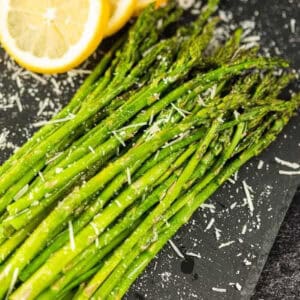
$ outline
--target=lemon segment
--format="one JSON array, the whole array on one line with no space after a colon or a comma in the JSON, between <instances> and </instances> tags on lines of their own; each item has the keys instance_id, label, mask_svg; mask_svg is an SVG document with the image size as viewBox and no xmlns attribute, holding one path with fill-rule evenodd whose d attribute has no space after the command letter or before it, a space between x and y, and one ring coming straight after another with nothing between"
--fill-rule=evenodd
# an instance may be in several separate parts
<instances>
[{"instance_id":1,"label":"lemon segment","mask_svg":"<svg viewBox=\"0 0 300 300\"><path fill-rule=\"evenodd\" d=\"M2 45L9 54L22 66L32 71L43 73L57 73L64 72L77 66L93 53L101 41L104 35L108 21L110 8L108 0L21 0L0 0L0 36Z\"/></svg>"},{"instance_id":2,"label":"lemon segment","mask_svg":"<svg viewBox=\"0 0 300 300\"><path fill-rule=\"evenodd\" d=\"M110 0L110 4L112 8L112 11L111 16L108 23L106 33L105 31L105 36L110 36L114 34L122 28L129 20L133 15L136 7L136 0Z\"/></svg>"}]
</instances>

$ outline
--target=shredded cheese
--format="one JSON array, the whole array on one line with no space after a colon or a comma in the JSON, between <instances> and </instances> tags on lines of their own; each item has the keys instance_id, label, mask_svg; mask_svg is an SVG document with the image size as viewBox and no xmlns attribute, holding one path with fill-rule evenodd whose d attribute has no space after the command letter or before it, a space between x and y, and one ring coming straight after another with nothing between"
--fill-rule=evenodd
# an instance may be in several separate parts
<instances>
[{"instance_id":1,"label":"shredded cheese","mask_svg":"<svg viewBox=\"0 0 300 300\"><path fill-rule=\"evenodd\" d=\"M257 168L259 170L261 170L262 169L264 165L264 161L260 160L259 161Z\"/></svg>"},{"instance_id":2,"label":"shredded cheese","mask_svg":"<svg viewBox=\"0 0 300 300\"><path fill-rule=\"evenodd\" d=\"M212 287L212 290L216 292L225 293L227 292L227 289L223 288Z\"/></svg>"},{"instance_id":3,"label":"shredded cheese","mask_svg":"<svg viewBox=\"0 0 300 300\"><path fill-rule=\"evenodd\" d=\"M234 241L228 241L230 242L222 243L220 244L218 248L220 249L226 247L230 246L232 244L236 242Z\"/></svg>"},{"instance_id":4,"label":"shredded cheese","mask_svg":"<svg viewBox=\"0 0 300 300\"><path fill-rule=\"evenodd\" d=\"M43 183L44 181L45 183L45 179L42 173L42 172L39 171L38 174L40 177Z\"/></svg>"},{"instance_id":5,"label":"shredded cheese","mask_svg":"<svg viewBox=\"0 0 300 300\"><path fill-rule=\"evenodd\" d=\"M95 151L92 146L88 146L89 150L94 154L95 154Z\"/></svg>"},{"instance_id":6,"label":"shredded cheese","mask_svg":"<svg viewBox=\"0 0 300 300\"><path fill-rule=\"evenodd\" d=\"M188 256L190 256L195 257L200 259L201 257L201 255L199 253L189 252L184 253Z\"/></svg>"},{"instance_id":7,"label":"shredded cheese","mask_svg":"<svg viewBox=\"0 0 300 300\"><path fill-rule=\"evenodd\" d=\"M115 137L120 143L124 148L126 145L125 143L119 135L114 131L112 131L112 132Z\"/></svg>"},{"instance_id":8,"label":"shredded cheese","mask_svg":"<svg viewBox=\"0 0 300 300\"><path fill-rule=\"evenodd\" d=\"M74 236L73 225L72 226L72 221L70 221L68 223L69 233L70 245L72 251L73 249L73 252L76 248Z\"/></svg>"},{"instance_id":9,"label":"shredded cheese","mask_svg":"<svg viewBox=\"0 0 300 300\"><path fill-rule=\"evenodd\" d=\"M22 197L28 190L29 189L29 185L27 183L23 188L22 187L14 197L15 202L16 201Z\"/></svg>"},{"instance_id":10,"label":"shredded cheese","mask_svg":"<svg viewBox=\"0 0 300 300\"><path fill-rule=\"evenodd\" d=\"M247 229L247 225L245 224L242 229L241 235L242 233L244 235L246 233Z\"/></svg>"},{"instance_id":11,"label":"shredded cheese","mask_svg":"<svg viewBox=\"0 0 300 300\"><path fill-rule=\"evenodd\" d=\"M210 229L211 229L213 225L215 222L215 218L211 218L211 219L207 226L204 230L205 232Z\"/></svg>"},{"instance_id":12,"label":"shredded cheese","mask_svg":"<svg viewBox=\"0 0 300 300\"><path fill-rule=\"evenodd\" d=\"M221 236L221 232L223 232L219 229L215 227L215 236L217 241L219 241L219 240Z\"/></svg>"},{"instance_id":13,"label":"shredded cheese","mask_svg":"<svg viewBox=\"0 0 300 300\"><path fill-rule=\"evenodd\" d=\"M291 20L290 18L290 22L291 32L294 34L296 30L296 21L293 17Z\"/></svg>"},{"instance_id":14,"label":"shredded cheese","mask_svg":"<svg viewBox=\"0 0 300 300\"><path fill-rule=\"evenodd\" d=\"M96 235L98 236L100 233L96 225L94 224L96 223L91 222L90 224L92 227Z\"/></svg>"},{"instance_id":15,"label":"shredded cheese","mask_svg":"<svg viewBox=\"0 0 300 300\"><path fill-rule=\"evenodd\" d=\"M131 178L130 168L129 170L128 166L126 169L127 181L129 185L132 183Z\"/></svg>"},{"instance_id":16,"label":"shredded cheese","mask_svg":"<svg viewBox=\"0 0 300 300\"><path fill-rule=\"evenodd\" d=\"M169 243L175 252L180 258L184 258L184 256L177 246L176 246L172 240L169 240Z\"/></svg>"},{"instance_id":17,"label":"shredded cheese","mask_svg":"<svg viewBox=\"0 0 300 300\"><path fill-rule=\"evenodd\" d=\"M10 284L8 291L6 295L6 296L5 300L8 300L10 295L12 292L14 288L18 278L19 272L19 268L16 268L13 273L13 274Z\"/></svg>"},{"instance_id":18,"label":"shredded cheese","mask_svg":"<svg viewBox=\"0 0 300 300\"><path fill-rule=\"evenodd\" d=\"M249 185L248 186L245 180L242 181L242 182L245 193L248 206L251 213L253 213L254 209L253 201L252 200L252 196L250 192L251 188Z\"/></svg>"},{"instance_id":19,"label":"shredded cheese","mask_svg":"<svg viewBox=\"0 0 300 300\"><path fill-rule=\"evenodd\" d=\"M291 176L296 175L300 175L300 170L298 171L291 171L279 170L279 174Z\"/></svg>"},{"instance_id":20,"label":"shredded cheese","mask_svg":"<svg viewBox=\"0 0 300 300\"><path fill-rule=\"evenodd\" d=\"M47 121L43 121L37 122L32 124L33 127L40 127L46 125L54 124L59 123L66 122L75 118L75 115L71 114L70 115L64 118L51 120Z\"/></svg>"},{"instance_id":21,"label":"shredded cheese","mask_svg":"<svg viewBox=\"0 0 300 300\"><path fill-rule=\"evenodd\" d=\"M119 129L115 130L115 132L121 132L129 128L133 128L140 127L147 125L147 123L143 122L145 123L139 123L133 124L126 126L123 127Z\"/></svg>"},{"instance_id":22,"label":"shredded cheese","mask_svg":"<svg viewBox=\"0 0 300 300\"><path fill-rule=\"evenodd\" d=\"M277 157L275 157L275 161L279 164L285 166L286 166L293 169L300 169L300 164L298 163L286 161L281 159Z\"/></svg>"}]
</instances>

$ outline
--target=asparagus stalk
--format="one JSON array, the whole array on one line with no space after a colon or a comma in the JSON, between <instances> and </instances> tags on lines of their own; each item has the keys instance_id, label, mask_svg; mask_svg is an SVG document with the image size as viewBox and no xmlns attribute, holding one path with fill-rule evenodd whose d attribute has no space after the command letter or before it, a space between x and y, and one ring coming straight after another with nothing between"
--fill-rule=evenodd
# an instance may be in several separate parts
<instances>
[{"instance_id":1,"label":"asparagus stalk","mask_svg":"<svg viewBox=\"0 0 300 300\"><path fill-rule=\"evenodd\" d=\"M164 245L176 232L183 224L187 222L197 208L205 201L229 178L244 164L253 157L257 155L267 147L276 137L279 134L287 120L285 119L278 119L273 126L270 131L266 133L263 140L259 141L250 148L241 153L235 160L227 165L224 169L205 189L201 191L193 201L183 207L172 219L168 221L168 224L159 236L157 240L146 250L140 255L136 259L129 267L123 276L123 280L118 282L108 298L106 299L121 299L128 289L138 276L146 267ZM100 295L96 293L96 297Z\"/></svg>"},{"instance_id":2,"label":"asparagus stalk","mask_svg":"<svg viewBox=\"0 0 300 300\"><path fill-rule=\"evenodd\" d=\"M117 250L107 261L105 265L105 269L101 269L95 276L87 287L82 293L87 297L91 296L104 279L119 262L121 257L121 252L125 254L130 250L133 244L132 240L136 241L137 238L141 238L140 232L146 228L146 232L148 228L149 219L153 220L158 218L163 211L169 206L180 193L183 186L190 177L198 163L198 160L200 160L206 151L208 145L213 138L219 125L220 121L216 120L213 125L211 129L205 137L200 143L199 147L197 151L183 171L176 183L171 186L166 195L160 202L158 206L150 213L142 223L136 230L131 237L124 242L120 249Z\"/></svg>"},{"instance_id":3,"label":"asparagus stalk","mask_svg":"<svg viewBox=\"0 0 300 300\"><path fill-rule=\"evenodd\" d=\"M71 113L77 110L82 100L86 98L86 96L94 90L96 85L95 83L99 77L103 74L111 60L116 50L120 45L124 41L120 38L111 49L111 50L107 52L98 64L93 71L85 80L81 86L77 91L67 106L54 117L53 120L61 119L67 117ZM34 146L40 142L42 138L46 136L50 133L54 131L59 125L59 123L54 123L43 127L25 144L0 167L0 175L2 175L15 164L17 160L30 151Z\"/></svg>"},{"instance_id":4,"label":"asparagus stalk","mask_svg":"<svg viewBox=\"0 0 300 300\"><path fill-rule=\"evenodd\" d=\"M3 284L0 289L3 294L8 287L13 273L12 269L19 268L20 272L29 261L45 243L47 237L51 235L51 232L60 226L67 217L73 210L70 205L75 204L74 200L79 196L78 191L75 190L73 195L69 199L70 203L61 204L57 209L53 210L50 214L38 227L16 252L12 258L7 261L1 274L1 281ZM125 209L130 203L132 195L143 192L139 188L142 183L145 187L156 180L156 176L158 176L165 170L167 170L169 165L175 157L172 155L162 163L155 166L151 172L152 177L149 177L147 173L139 180L134 184L131 185L124 195L117 201L112 202L110 206L105 211L106 218L97 218L102 220L104 228L116 218L121 211ZM126 167L126 163L136 161L133 156L131 160L125 156L120 159L118 163L109 165L108 168L113 171L107 174L111 174L112 179L114 175L113 172L114 169L120 171L120 166L123 171ZM66 246L73 254L69 256L69 260L80 252L81 247L85 247L84 241L76 241L76 249L71 249L70 246ZM87 234L96 238L96 234L92 225L90 225L78 234ZM94 182L96 189L100 184L99 178L103 179L103 174L97 178L94 178ZM82 188L86 189L84 193L80 193L85 196L91 187L87 184ZM141 151L140 159L145 158L143 147L139 147ZM52 227L51 230L45 230L48 224ZM66 214L67 211L62 207L69 208L67 209L71 212ZM93 241L89 238L87 246ZM53 223L54 219L58 221L58 223ZM157 141L158 145L163 141ZM105 180L109 181L105 174ZM28 252L26 248L31 249L32 250ZM119 207L118 203L121 203L121 207ZM37 232L41 229L41 233ZM52 222L48 223L49 219ZM52 255L51 259L55 257Z\"/></svg>"},{"instance_id":5,"label":"asparagus stalk","mask_svg":"<svg viewBox=\"0 0 300 300\"><path fill-rule=\"evenodd\" d=\"M104 297L108 294L110 290L109 286L111 286L119 279L122 274L122 270L127 264L128 266L131 256L133 259L138 251L135 250L142 250L153 237L155 241L156 231L157 229L161 227L168 218L164 217L159 223L161 225L158 225L156 229L150 230L145 236L139 243L140 246L139 246L130 253L125 262L119 265L118 266L117 270L114 271L114 275L112 281L111 278L107 281L105 283L101 289L102 290L106 292L101 296ZM207 159L203 161L201 168L200 168L202 172L200 175L200 170L197 172L199 176L199 178L201 178L207 168L210 163L211 165L211 158L209 159L205 158ZM178 209L179 209L177 204L177 210L172 210L173 215ZM188 197L184 197L184 199L188 199ZM189 186L184 187L187 189ZM214 152L212 151L207 154ZM152 234L152 238L151 237Z\"/></svg>"},{"instance_id":6,"label":"asparagus stalk","mask_svg":"<svg viewBox=\"0 0 300 300\"><path fill-rule=\"evenodd\" d=\"M161 192L161 188L158 188L156 192L148 198L145 201L138 209L134 208L131 211L120 224L115 227L118 233L120 225L125 228L130 225L124 220L129 220L132 222L137 219L146 211L156 202L162 197L160 196L156 196L157 193L160 193L162 196L166 191L165 187L166 183L163 183L163 191ZM199 179L203 175L208 166L212 163L214 155L218 155L221 148L212 146L216 149L213 149L212 154L208 155L208 157L204 157L203 161L200 165L196 172ZM186 152L179 157L172 168L170 168L168 174L172 174L177 168L181 166L184 161L190 156L188 149ZM84 265L89 263L85 261L90 257L94 255L86 253L85 252L89 250L87 250L80 255L87 258L83 262ZM103 238L108 242L114 235L108 231L109 237ZM29 273L29 275L27 270L27 276L23 279L27 279L33 272ZM34 262L29 265L29 271L32 270L31 266L35 264ZM175 179L175 178L166 186L170 186ZM164 178L168 178L168 175L161 177ZM72 263L71 265L67 270L73 267ZM184 187L186 190L189 186L188 185ZM72 272L74 277L77 274ZM41 261L38 257L36 261ZM53 252L48 251L49 255ZM26 274L26 268L23 273ZM157 182L160 183L161 179ZM166 182L170 181L166 179ZM67 276L68 279L71 276ZM47 252L48 248L46 251ZM22 278L22 273L21 276Z\"/></svg>"},{"instance_id":7,"label":"asparagus stalk","mask_svg":"<svg viewBox=\"0 0 300 300\"><path fill-rule=\"evenodd\" d=\"M113 180L110 184L83 213L79 218L73 222L74 233L76 233L86 225L100 210L116 193L124 183L127 183L128 179L127 172L123 172ZM20 278L24 281L40 266L41 266L52 253L64 245L69 240L69 232L66 230L57 237L50 246L48 245L44 252L43 252L27 266L25 270L20 274ZM177 151L197 140L203 136L203 131L187 137L168 147L163 149L160 156L156 158L152 158L149 163L143 166L132 179L135 180L141 176L147 171L155 165L160 162L172 153ZM172 174L185 160L189 155L184 154L179 157L174 164L165 174ZM142 164L139 162L129 169L130 174L134 174L134 171Z\"/></svg>"},{"instance_id":8,"label":"asparagus stalk","mask_svg":"<svg viewBox=\"0 0 300 300\"><path fill-rule=\"evenodd\" d=\"M164 182L164 189L158 188L150 197L145 200L139 209L142 209L142 212L138 213L132 209L131 213L126 218L133 220L141 215L144 211L146 211L164 195L168 189L176 181L176 177L172 176L165 182L169 182L166 186ZM72 279L74 280L78 276L78 272L74 268L73 264L69 265L66 269L66 275L63 276L55 283L50 288L53 293L55 291L60 294L60 291L65 291L69 289L72 285L65 287ZM221 150L221 148L216 147L215 149L211 149L211 151L204 156L199 166L196 171L197 175L197 178L201 178L205 172L214 160L214 155L218 155ZM78 264L79 270L82 270L83 266L89 265L91 261L90 258L94 255L87 250L92 247L95 248L93 244L79 256L84 258ZM89 276L93 275L99 270L102 265L97 265L99 266L93 268L91 273L88 273ZM106 238L108 243L110 239L113 236L111 231L108 231L109 237ZM186 185L184 190L187 190L190 185ZM155 200L154 195L158 195ZM117 232L120 230L116 228ZM79 259L75 259L76 262ZM126 228L127 224L124 225ZM99 240L102 238L100 236ZM86 277L83 278L86 279Z\"/></svg>"},{"instance_id":9,"label":"asparagus stalk","mask_svg":"<svg viewBox=\"0 0 300 300\"><path fill-rule=\"evenodd\" d=\"M31 237L32 237L32 236L31 235ZM25 242L25 244L26 244L26 243ZM24 246L24 245L23 244L23 246Z\"/></svg>"},{"instance_id":10,"label":"asparagus stalk","mask_svg":"<svg viewBox=\"0 0 300 300\"><path fill-rule=\"evenodd\" d=\"M219 74L219 70L212 71L205 75L201 76L200 82L209 82L214 80L218 80L221 76L226 76L229 74L239 73L241 70L254 67L256 64L264 66L266 62L262 62L260 59L255 62L245 62L240 65L236 65L225 68L221 68L223 72L221 75ZM183 86L177 89L169 95L159 101L160 104L156 105L153 110L144 116L138 117L135 121L138 123L136 124L143 123L148 120L157 111L177 97L182 93L189 90L200 79L196 78L188 82ZM11 213L11 214L20 212L27 207L28 204L38 200L38 197L33 196L34 191L32 191L26 195L21 199L11 206L7 207ZM74 172L79 172L77 165L80 164L82 169L86 164L86 160L78 161L73 167L68 169L57 176L56 177L54 182L60 182L64 182L74 175ZM113 138L111 143L111 140L106 143L109 147L107 151L104 151L105 147L103 146L99 149L99 153L102 155L114 150L109 150L112 148L116 148L120 143L119 139ZM91 160L91 165L99 158L91 152L88 156ZM38 193L44 193L40 195L46 194L47 189L41 189L43 190L37 188ZM49 188L53 188L53 182L48 183ZM128 133L130 137L134 129L134 128ZM22 222L19 226L23 226ZM61 181L57 178L62 178ZM43 185L47 185L44 182ZM14 207L16 209L14 212Z\"/></svg>"},{"instance_id":11,"label":"asparagus stalk","mask_svg":"<svg viewBox=\"0 0 300 300\"><path fill-rule=\"evenodd\" d=\"M131 101L126 105L129 107L123 107L114 114L103 124L101 124L101 129L98 135L92 137L99 143L103 142L109 133L123 124L130 116L134 115L137 111L142 109L145 105L150 104L156 99L152 94L160 93L177 80L185 76L185 75L193 65L194 61L198 59L201 52L206 46L211 36L214 25L213 21L211 24L210 22L208 28L198 39L199 43L197 47L199 52L190 57L185 55L179 58L171 69L163 78L167 75L169 79L168 80L164 80L158 83L156 81L148 88L146 88L146 91L143 90L135 96L136 101ZM151 55L147 55L131 72L122 85L123 86L114 87L113 91L107 92L105 93L110 97L115 96L119 93L117 89L124 89L128 81L130 86L141 71L141 69L146 69L156 56L155 51L151 50ZM194 49L196 47L192 44L187 46L187 49L183 48L183 53L186 54L190 49ZM92 141L88 140L89 144L91 148ZM157 47L160 52L162 47ZM105 103L109 101L105 99ZM88 148L87 145L84 149ZM97 159L99 158L95 157L93 158ZM187 60L187 56L189 60Z\"/></svg>"},{"instance_id":12,"label":"asparagus stalk","mask_svg":"<svg viewBox=\"0 0 300 300\"><path fill-rule=\"evenodd\" d=\"M3 193L11 184L17 180L39 160L66 135L66 133L76 129L79 125L83 123L91 116L105 106L122 91L127 89L135 83L136 77L128 75L124 81L120 86L119 81L123 79L127 72L134 64L137 58L135 53L138 53L138 47L145 36L150 32L155 30L154 28L145 23L148 16L152 23L157 21L161 16L163 11L168 11L169 7L157 11L149 9L141 15L142 16L130 32L129 34L129 38L122 63L118 64L115 71L115 77L101 97L96 103L93 97L84 102L81 106L75 117L56 130L54 134L50 135L29 153L21 157L17 165L14 165L14 168L7 171L0 179L0 193ZM144 64L141 64L141 68L137 67L133 69L133 74L136 75L143 71Z\"/></svg>"},{"instance_id":13,"label":"asparagus stalk","mask_svg":"<svg viewBox=\"0 0 300 300\"><path fill-rule=\"evenodd\" d=\"M37 278L45 272L48 274L49 280L47 284L45 276L43 279L45 287L52 281L51 276L55 276L59 270L58 268L53 268L54 264L54 260L58 260L61 262L61 253L65 256L68 251L67 249L70 249L70 255L67 255L65 262L71 259L76 253L80 253L84 248L90 244L92 240L92 236L97 237L94 227L97 227L97 232L101 232L105 227L111 223L116 216L130 204L132 203L132 195L139 193L140 196L143 191L141 183L151 180L154 182L156 178L151 169L151 176L150 179L147 173L143 177L132 185L114 201L99 215L94 219L92 225L89 225L76 236L76 246L78 241L80 246L77 246L76 249L71 249L70 246L65 246L63 251L59 251L54 254L43 267L38 270L23 286L24 290L27 290L27 283L31 286L30 290L34 290L33 298L40 290L31 287L36 283L35 277ZM206 150L208 142L213 138L213 134L217 128L217 126L213 126L213 130L206 137L202 143L197 157L201 156L202 152ZM156 165L153 169L156 169L159 174L163 173L159 163L158 168ZM84 243L83 236L88 236ZM169 161L168 163L165 170L169 167ZM39 288L43 288L41 284ZM62 265L60 262L60 268ZM51 271L52 275L49 275Z\"/></svg>"},{"instance_id":14,"label":"asparagus stalk","mask_svg":"<svg viewBox=\"0 0 300 300\"><path fill-rule=\"evenodd\" d=\"M93 251L89 251L88 255L94 255L91 258L92 262L101 262L101 259L105 257L108 254L115 248L127 237L130 232L131 228L127 228L112 239L111 238L110 242L101 247L100 245L96 249L97 251L94 250L95 247L93 247ZM37 297L39 299L57 299L61 293L65 293L65 290L57 290L54 285L54 289L50 290L50 288ZM72 272L76 272L76 274L83 274L90 271L90 266L82 263L78 263L72 270ZM70 279L66 276L57 283L57 286L62 285L65 287L73 281L71 280L77 279L78 275ZM94 263L90 263L91 266ZM139 225L137 223L135 226Z\"/></svg>"}]
</instances>

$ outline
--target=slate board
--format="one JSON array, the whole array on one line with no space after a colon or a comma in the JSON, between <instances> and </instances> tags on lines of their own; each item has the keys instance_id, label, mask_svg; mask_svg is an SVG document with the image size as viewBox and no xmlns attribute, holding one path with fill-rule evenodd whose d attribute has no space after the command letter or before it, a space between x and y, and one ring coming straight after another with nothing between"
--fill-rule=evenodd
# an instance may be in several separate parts
<instances>
[{"instance_id":1,"label":"slate board","mask_svg":"<svg viewBox=\"0 0 300 300\"><path fill-rule=\"evenodd\" d=\"M255 289L254 296L250 299L254 300L263 299L300 299L300 264L299 266L300 257L300 188L292 201L272 248L269 254L268 258Z\"/></svg>"},{"instance_id":2,"label":"slate board","mask_svg":"<svg viewBox=\"0 0 300 300\"><path fill-rule=\"evenodd\" d=\"M289 177L277 174L279 169L285 169L274 161L275 156L286 160L300 162L300 116L290 122L278 140L259 157L254 159L241 169L236 184L227 183L207 202L217 207L213 213L208 209L198 209L190 223L181 229L173 240L182 253L191 252L200 254L201 258L188 256L183 260L177 257L168 244L132 287L125 299L249 299L252 293L285 214L289 206L297 187L300 183L300 176ZM0 138L9 142L7 147L0 146L0 162L5 160L16 145L21 145L35 130L31 123L49 118L48 112L57 111L70 97L81 81L83 77L74 75L74 79L70 80L64 75L57 76L56 80L60 85L61 94L57 92L55 84L51 83L51 78L43 78L33 79L8 60L0 48ZM291 32L290 19L300 20L300 3L296 0L269 0L265 1L253 0L223 0L220 9L232 11L235 20L255 19L258 31L262 37L261 45L271 48L271 53L282 51L282 55L291 61L296 70L300 67L299 43L300 24L296 24L296 33ZM242 186L242 180L246 180L247 184L253 188L255 214L250 216L248 207L243 205L245 196ZM82 67L90 69L101 50ZM204 230L212 217L215 222L210 230ZM21 83L13 77L16 72L22 72ZM226 293L212 291L213 287L227 289ZM216 240L215 227L221 230L220 240ZM220 244L235 241L230 245L218 250ZM260 159L265 164L261 170L256 169ZM247 224L247 232L242 234L242 227ZM21 106L17 104L16 95L20 96ZM242 287L240 292L236 287L236 282ZM52 100L49 104L44 101L47 97ZM229 207L236 202L234 209Z\"/></svg>"}]
</instances>

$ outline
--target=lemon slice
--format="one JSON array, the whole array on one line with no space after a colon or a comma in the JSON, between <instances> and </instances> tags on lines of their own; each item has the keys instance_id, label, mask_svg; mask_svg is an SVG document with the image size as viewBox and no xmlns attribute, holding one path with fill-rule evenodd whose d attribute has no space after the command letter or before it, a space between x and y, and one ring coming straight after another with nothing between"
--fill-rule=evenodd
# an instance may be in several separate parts
<instances>
[{"instance_id":1,"label":"lemon slice","mask_svg":"<svg viewBox=\"0 0 300 300\"><path fill-rule=\"evenodd\" d=\"M105 32L109 16L109 0L0 0L0 34L1 42L6 51L22 66L32 71L43 73L57 73L64 72L78 65L88 57L96 48L102 39Z\"/></svg>"},{"instance_id":2,"label":"lemon slice","mask_svg":"<svg viewBox=\"0 0 300 300\"><path fill-rule=\"evenodd\" d=\"M105 35L107 36L111 36L112 35L122 28L128 21L132 16L135 10L136 4L136 0L110 0L111 8L112 6L112 11L111 16L108 23L107 28Z\"/></svg>"}]
</instances>

